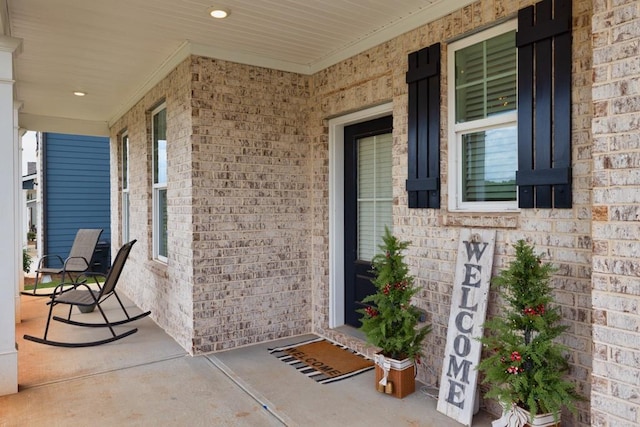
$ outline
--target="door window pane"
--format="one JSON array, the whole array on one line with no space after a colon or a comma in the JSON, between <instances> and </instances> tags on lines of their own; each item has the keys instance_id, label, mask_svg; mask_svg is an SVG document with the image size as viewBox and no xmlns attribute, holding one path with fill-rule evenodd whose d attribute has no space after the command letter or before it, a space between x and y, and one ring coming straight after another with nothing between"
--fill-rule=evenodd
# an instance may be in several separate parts
<instances>
[{"instance_id":1,"label":"door window pane","mask_svg":"<svg viewBox=\"0 0 640 427\"><path fill-rule=\"evenodd\" d=\"M392 134L384 134L363 138L358 141L358 200L357 204L358 216L358 260L370 261L378 251L378 247L382 242L385 226L392 227Z\"/></svg>"}]
</instances>

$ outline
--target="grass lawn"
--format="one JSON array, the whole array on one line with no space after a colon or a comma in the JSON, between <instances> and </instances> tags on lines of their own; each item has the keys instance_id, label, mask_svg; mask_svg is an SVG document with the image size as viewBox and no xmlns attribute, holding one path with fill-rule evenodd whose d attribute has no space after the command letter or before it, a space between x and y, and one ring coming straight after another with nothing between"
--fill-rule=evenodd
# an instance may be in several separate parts
<instances>
[{"instance_id":1,"label":"grass lawn","mask_svg":"<svg viewBox=\"0 0 640 427\"><path fill-rule=\"evenodd\" d=\"M58 279L55 279L51 281L46 283L42 283L42 282L38 284L38 289L54 288L60 284L62 282ZM29 290L33 290L34 286L34 283L25 283L24 288L25 291ZM86 283L91 284L96 282L93 278L89 278ZM98 280L101 285L104 281L104 277L100 277Z\"/></svg>"},{"instance_id":2,"label":"grass lawn","mask_svg":"<svg viewBox=\"0 0 640 427\"><path fill-rule=\"evenodd\" d=\"M42 283L42 282L38 284L38 289L50 288L54 288L60 284L60 280L55 280L46 283ZM24 289L27 290L33 290L34 286L34 284L25 284Z\"/></svg>"}]
</instances>

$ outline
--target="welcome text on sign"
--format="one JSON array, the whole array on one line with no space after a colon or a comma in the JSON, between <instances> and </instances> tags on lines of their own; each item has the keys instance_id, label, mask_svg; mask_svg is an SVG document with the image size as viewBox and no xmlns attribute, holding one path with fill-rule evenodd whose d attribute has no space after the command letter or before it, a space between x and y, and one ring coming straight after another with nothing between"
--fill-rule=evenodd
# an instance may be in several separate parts
<instances>
[{"instance_id":1,"label":"welcome text on sign","mask_svg":"<svg viewBox=\"0 0 640 427\"><path fill-rule=\"evenodd\" d=\"M447 340L443 362L437 410L466 425L470 425L472 420L476 395L477 372L476 367L480 360L482 346L476 338L482 336L486 311L495 242L495 230L477 230L461 229L452 295L451 310L447 333Z\"/></svg>"}]
</instances>

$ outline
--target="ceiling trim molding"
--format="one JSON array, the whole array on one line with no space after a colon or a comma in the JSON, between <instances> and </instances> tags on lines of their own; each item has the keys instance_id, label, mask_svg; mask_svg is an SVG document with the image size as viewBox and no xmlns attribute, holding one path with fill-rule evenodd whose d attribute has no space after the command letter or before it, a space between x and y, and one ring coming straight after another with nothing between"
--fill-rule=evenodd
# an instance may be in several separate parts
<instances>
[{"instance_id":1,"label":"ceiling trim molding","mask_svg":"<svg viewBox=\"0 0 640 427\"><path fill-rule=\"evenodd\" d=\"M18 124L20 128L27 129L31 131L65 133L79 135L102 136L110 136L110 131L107 122L83 120L65 118L59 117L35 115L26 113L18 113Z\"/></svg>"},{"instance_id":2,"label":"ceiling trim molding","mask_svg":"<svg viewBox=\"0 0 640 427\"><path fill-rule=\"evenodd\" d=\"M391 40L401 35L439 19L470 4L477 0L460 0L456 1L446 0L440 0L405 18L399 20L394 23L368 35L364 38L350 44L310 64L311 74L321 71L329 67L363 52L369 49Z\"/></svg>"},{"instance_id":3,"label":"ceiling trim molding","mask_svg":"<svg viewBox=\"0 0 640 427\"><path fill-rule=\"evenodd\" d=\"M310 64L303 64L279 60L249 52L235 51L199 44L186 40L150 75L144 81L134 93L116 109L108 125L112 126L176 67L190 55L194 55L260 67L307 75L312 75L329 67L431 22L462 8L477 0L439 0L422 9L422 10L368 35L363 38L340 49Z\"/></svg>"},{"instance_id":4,"label":"ceiling trim molding","mask_svg":"<svg viewBox=\"0 0 640 427\"><path fill-rule=\"evenodd\" d=\"M110 127L131 109L154 87L191 54L190 41L184 41L171 55L150 74L133 94L116 109L112 119L108 121L108 126Z\"/></svg>"},{"instance_id":5,"label":"ceiling trim molding","mask_svg":"<svg viewBox=\"0 0 640 427\"><path fill-rule=\"evenodd\" d=\"M312 74L310 67L308 65L280 60L275 59L248 52L234 51L193 43L191 43L191 53L200 56L254 66L307 75Z\"/></svg>"},{"instance_id":6,"label":"ceiling trim molding","mask_svg":"<svg viewBox=\"0 0 640 427\"><path fill-rule=\"evenodd\" d=\"M256 66L301 74L310 74L310 70L308 66L300 64L276 60L266 57L245 52L239 52L216 48L194 43L186 39L176 50L176 51L165 60L152 74L148 76L139 88L124 102L117 108L115 113L112 118L108 123L109 127L113 126L117 120L123 116L154 87L181 63L191 55L195 55L215 59L228 61L247 65Z\"/></svg>"}]
</instances>

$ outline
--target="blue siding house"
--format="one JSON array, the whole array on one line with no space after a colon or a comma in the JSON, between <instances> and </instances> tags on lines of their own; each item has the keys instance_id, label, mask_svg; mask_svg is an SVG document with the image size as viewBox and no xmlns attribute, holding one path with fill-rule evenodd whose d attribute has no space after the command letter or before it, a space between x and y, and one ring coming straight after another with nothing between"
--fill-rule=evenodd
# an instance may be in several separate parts
<instances>
[{"instance_id":1,"label":"blue siding house","mask_svg":"<svg viewBox=\"0 0 640 427\"><path fill-rule=\"evenodd\" d=\"M42 171L43 181L42 185L43 219L43 253L66 256L69 252L78 229L83 228L99 228L104 229L99 242L110 242L110 161L109 138L51 133L42 133ZM100 244L103 248L107 244Z\"/></svg>"}]
</instances>

